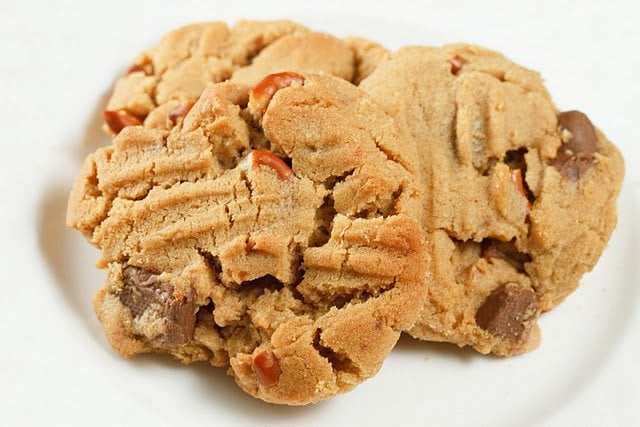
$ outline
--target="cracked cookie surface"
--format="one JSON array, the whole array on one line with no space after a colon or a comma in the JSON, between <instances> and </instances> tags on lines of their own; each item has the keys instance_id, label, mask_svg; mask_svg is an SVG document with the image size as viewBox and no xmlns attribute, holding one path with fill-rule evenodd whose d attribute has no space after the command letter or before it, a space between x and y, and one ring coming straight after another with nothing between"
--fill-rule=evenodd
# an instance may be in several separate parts
<instances>
[{"instance_id":1,"label":"cracked cookie surface","mask_svg":"<svg viewBox=\"0 0 640 427\"><path fill-rule=\"evenodd\" d=\"M313 32L298 24L288 21L241 21L232 27L220 22L193 24L179 28L165 35L157 46L139 55L121 78L117 81L104 113L105 130L114 136L127 126L143 124L147 127L162 129L171 128L174 124L168 117L173 110L188 102L194 102L209 83L230 80L239 85L251 87L268 74L284 71L309 72L326 72L356 83L369 74L387 51L376 43L354 38L342 41L323 33Z\"/></svg>"},{"instance_id":2,"label":"cracked cookie surface","mask_svg":"<svg viewBox=\"0 0 640 427\"><path fill-rule=\"evenodd\" d=\"M531 350L538 345L540 336L536 321L539 313L552 309L577 287L581 276L595 265L616 223L616 199L620 189L624 166L618 150L595 128L584 114L576 111L558 112L537 73L514 64L499 54L476 46L452 45L440 48L412 47L404 48L381 62L360 87L397 120L399 128L417 144L421 165L422 183L425 191L423 225L429 235L432 279L424 282L429 294L421 316L409 334L422 339L468 345L483 353L511 355Z\"/></svg>"},{"instance_id":3,"label":"cracked cookie surface","mask_svg":"<svg viewBox=\"0 0 640 427\"><path fill-rule=\"evenodd\" d=\"M346 391L375 374L403 331L414 323L424 303L425 248L420 224L421 198L417 188L418 158L414 145L407 142L393 120L352 83L330 75L282 73L267 77L250 92L245 85L232 82L210 84L196 103L183 111L169 130L130 125L122 130L110 145L88 156L70 195L67 224L81 231L102 252L99 264L107 269L107 281L94 298L94 307L112 346L125 358L148 352L170 353L186 363L205 360L215 366L227 366L242 390L268 402L306 405Z\"/></svg>"}]
</instances>

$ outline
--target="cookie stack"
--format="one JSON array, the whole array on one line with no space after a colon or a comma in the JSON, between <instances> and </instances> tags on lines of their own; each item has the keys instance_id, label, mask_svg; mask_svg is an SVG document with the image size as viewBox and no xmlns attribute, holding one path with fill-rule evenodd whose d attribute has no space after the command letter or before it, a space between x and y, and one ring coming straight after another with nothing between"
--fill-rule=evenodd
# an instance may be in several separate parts
<instances>
[{"instance_id":1,"label":"cookie stack","mask_svg":"<svg viewBox=\"0 0 640 427\"><path fill-rule=\"evenodd\" d=\"M497 53L476 46L408 47L391 53L374 42L356 38L341 40L286 21L245 22L229 27L221 23L195 24L168 33L156 47L142 54L116 83L104 114L105 130L113 136L113 143L88 156L71 192L66 221L102 251L98 265L107 269L106 282L95 297L94 307L112 345L124 358L150 352L170 353L185 363L204 361L228 369L243 391L268 402L296 405L316 402L347 391L376 373L403 331L419 339L471 346L481 353L508 356L530 351L539 345L538 315L555 307L577 287L580 277L595 265L616 223L616 201L623 175L623 161L618 151L580 111L557 112L538 74L517 65Z\"/></svg>"}]
</instances>

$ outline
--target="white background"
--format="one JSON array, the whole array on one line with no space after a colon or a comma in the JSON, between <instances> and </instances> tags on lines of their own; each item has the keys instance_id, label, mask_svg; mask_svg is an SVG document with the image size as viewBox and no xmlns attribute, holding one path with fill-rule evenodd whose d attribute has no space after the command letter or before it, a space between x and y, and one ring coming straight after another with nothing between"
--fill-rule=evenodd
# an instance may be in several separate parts
<instances>
[{"instance_id":1,"label":"white background","mask_svg":"<svg viewBox=\"0 0 640 427\"><path fill-rule=\"evenodd\" d=\"M299 424L532 425L638 425L637 408L640 403L640 344L638 220L640 208L640 136L640 7L638 1L563 1L522 3L513 1L443 2L315 1L196 2L68 1L0 2L0 249L0 425L177 425ZM112 83L139 51L154 44L165 31L192 21L221 20L232 23L241 18L265 19L286 18L341 36L358 35L377 40L393 49L405 44L438 44L462 41L479 43L503 52L513 60L541 72L560 110L580 108L621 148L626 162L626 177L619 203L620 223L599 265L583 279L583 286L561 306L541 319L543 342L536 352L513 359L488 358L448 345L419 343L403 337L379 374L350 393L311 407L293 408L271 406L245 396L222 370L205 366L183 367L166 357L142 357L130 362L119 359L107 344L90 307L91 295L102 281L102 273L92 268L97 254L79 235L63 228L66 196L83 156L109 141L100 132L100 116Z\"/></svg>"}]
</instances>

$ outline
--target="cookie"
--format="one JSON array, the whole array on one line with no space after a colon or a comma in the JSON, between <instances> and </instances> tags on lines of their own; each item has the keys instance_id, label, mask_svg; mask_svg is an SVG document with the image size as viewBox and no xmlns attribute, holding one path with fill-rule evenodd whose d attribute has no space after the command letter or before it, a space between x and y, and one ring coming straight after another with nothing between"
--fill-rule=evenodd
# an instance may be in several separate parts
<instances>
[{"instance_id":1,"label":"cookie","mask_svg":"<svg viewBox=\"0 0 640 427\"><path fill-rule=\"evenodd\" d=\"M500 54L476 46L450 45L442 48L408 47L383 60L360 87L398 121L398 125L418 146L424 193L423 226L429 237L432 280L425 281L429 296L418 321L408 333L423 340L452 342L460 346L471 346L481 353L512 355L531 350L538 345L540 335L536 322L538 315L555 307L577 287L581 277L596 264L616 223L616 201L623 176L623 161L618 151L582 112L575 111L559 112L552 102L538 74L512 63Z\"/></svg>"},{"instance_id":2,"label":"cookie","mask_svg":"<svg viewBox=\"0 0 640 427\"><path fill-rule=\"evenodd\" d=\"M88 156L70 194L66 224L81 231L102 252L98 265L107 269L106 282L95 297L94 307L112 346L125 358L148 352L170 353L185 363L204 361L220 367L228 366L238 385L249 394L269 402L294 405L312 403L349 390L377 372L402 331L415 323L427 292L423 284L427 262L420 220L422 213L418 181L418 157L414 145L405 140L393 119L350 82L330 75L281 73L268 76L251 90L232 81L209 85L194 106L177 116L171 129L125 126L110 145Z\"/></svg>"},{"instance_id":3,"label":"cookie","mask_svg":"<svg viewBox=\"0 0 640 427\"><path fill-rule=\"evenodd\" d=\"M348 37L343 40L354 52L355 70L352 82L357 85L372 73L380 62L386 58L387 58L390 53L388 50L378 43L363 38L355 37Z\"/></svg>"},{"instance_id":4,"label":"cookie","mask_svg":"<svg viewBox=\"0 0 640 427\"><path fill-rule=\"evenodd\" d=\"M127 126L142 124L148 127L164 129L173 125L172 114L179 114L183 104L192 105L209 83L230 80L237 84L252 87L268 74L284 71L326 72L357 83L371 71L387 50L379 45L362 39L349 39L343 42L327 34L312 32L300 25L289 21L241 21L229 29L226 24L218 22L188 25L168 33L157 46L141 54L116 83L104 113L106 131L113 136Z\"/></svg>"}]
</instances>

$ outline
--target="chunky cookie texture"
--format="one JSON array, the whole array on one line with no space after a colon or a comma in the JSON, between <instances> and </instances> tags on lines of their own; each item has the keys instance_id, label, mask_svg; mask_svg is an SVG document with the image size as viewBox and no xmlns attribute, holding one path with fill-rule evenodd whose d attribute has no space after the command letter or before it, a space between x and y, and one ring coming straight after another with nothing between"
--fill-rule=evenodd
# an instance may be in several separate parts
<instances>
[{"instance_id":1,"label":"chunky cookie texture","mask_svg":"<svg viewBox=\"0 0 640 427\"><path fill-rule=\"evenodd\" d=\"M118 134L124 127L142 124L149 128L166 129L176 124L170 117L172 111L187 103L193 103L209 83L230 80L240 86L251 87L268 74L285 71L310 72L326 72L357 83L372 71L387 51L378 44L362 39L349 39L342 41L329 35L310 31L302 26L289 21L241 21L231 28L220 22L194 24L179 28L166 35L157 46L141 54L116 83L104 114L105 130L112 135Z\"/></svg>"},{"instance_id":2,"label":"chunky cookie texture","mask_svg":"<svg viewBox=\"0 0 640 427\"><path fill-rule=\"evenodd\" d=\"M595 265L616 223L616 201L623 175L623 161L618 151L593 125L585 114L577 111L557 112L538 74L514 64L499 54L476 46L451 45L441 48L407 47L382 60L360 87L395 119L406 138L417 144L421 166L421 181L425 194L423 202L423 227L428 234L431 277L423 282L429 294L419 320L409 333L421 339L468 345L483 353L511 355L531 350L539 344L539 333L535 320L540 313L552 309L577 287L580 277Z\"/></svg>"},{"instance_id":3,"label":"chunky cookie texture","mask_svg":"<svg viewBox=\"0 0 640 427\"><path fill-rule=\"evenodd\" d=\"M89 155L71 193L66 223L80 231L102 251L99 264L107 269L107 281L94 299L95 310L113 347L125 358L149 352L169 353L186 363L205 360L215 366L227 366L241 389L265 401L293 405L312 403L349 390L376 373L402 331L414 325L428 291L423 285L427 260L421 225L421 195L417 186L419 167L416 146L408 141L394 121L360 89L343 79L329 75L285 72L267 76L250 91L244 83L226 82L209 85L195 104L183 104L173 113L170 128L126 126L112 144Z\"/></svg>"}]
</instances>

